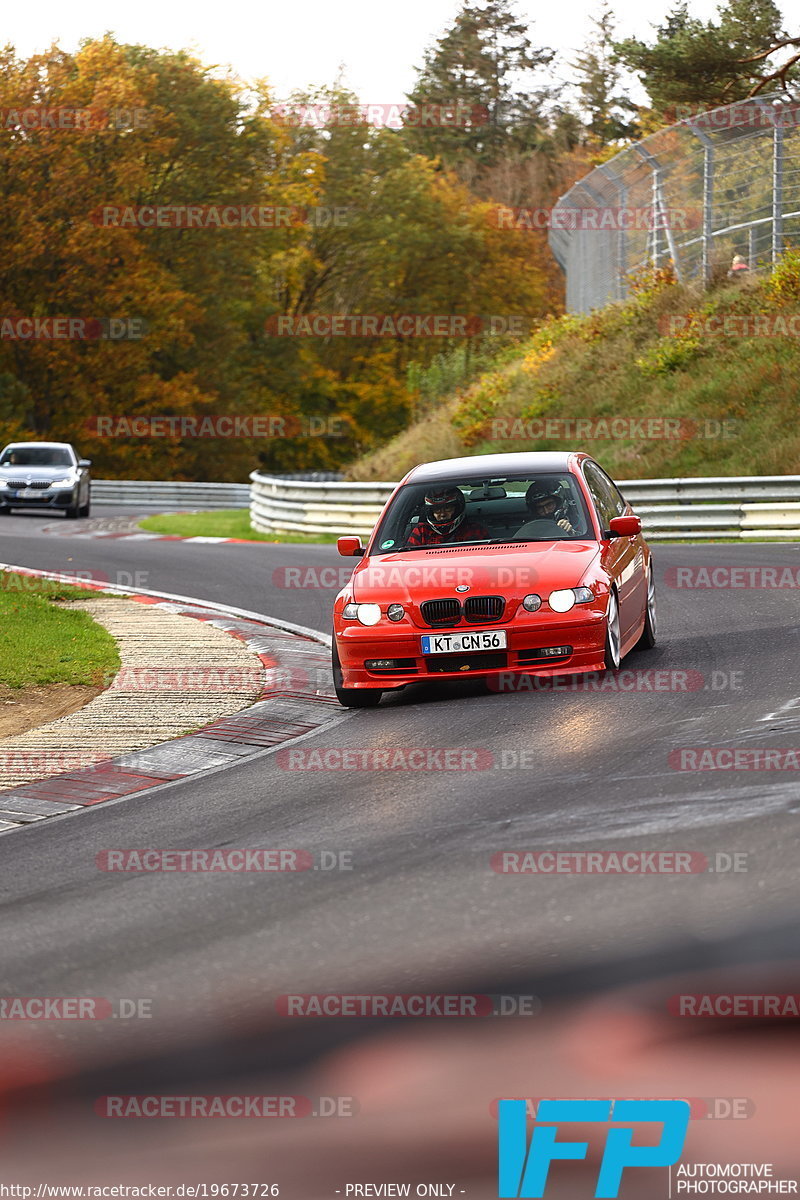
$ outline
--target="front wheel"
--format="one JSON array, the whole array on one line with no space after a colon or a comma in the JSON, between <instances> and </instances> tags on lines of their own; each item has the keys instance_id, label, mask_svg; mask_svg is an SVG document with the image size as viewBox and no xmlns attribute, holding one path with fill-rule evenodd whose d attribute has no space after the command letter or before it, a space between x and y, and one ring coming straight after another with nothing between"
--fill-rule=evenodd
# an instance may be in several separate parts
<instances>
[{"instance_id":1,"label":"front wheel","mask_svg":"<svg viewBox=\"0 0 800 1200\"><path fill-rule=\"evenodd\" d=\"M616 592L612 589L609 594L606 616L606 630L604 652L605 669L615 671L619 669L621 659L620 652L621 640L620 636L619 609Z\"/></svg>"},{"instance_id":2,"label":"front wheel","mask_svg":"<svg viewBox=\"0 0 800 1200\"><path fill-rule=\"evenodd\" d=\"M635 647L636 650L650 649L656 644L657 632L657 616L655 587L652 568L652 564L648 567L647 590L647 596L645 610L645 622L643 632Z\"/></svg>"},{"instance_id":3,"label":"front wheel","mask_svg":"<svg viewBox=\"0 0 800 1200\"><path fill-rule=\"evenodd\" d=\"M78 513L79 517L83 518L87 518L90 516L91 506L91 494L87 493L86 503L79 508Z\"/></svg>"},{"instance_id":4,"label":"front wheel","mask_svg":"<svg viewBox=\"0 0 800 1200\"><path fill-rule=\"evenodd\" d=\"M377 706L382 696L382 691L378 689L358 689L346 688L342 686L343 675L335 638L334 636L332 644L332 668L334 688L337 699L342 706L348 708L371 708Z\"/></svg>"}]
</instances>

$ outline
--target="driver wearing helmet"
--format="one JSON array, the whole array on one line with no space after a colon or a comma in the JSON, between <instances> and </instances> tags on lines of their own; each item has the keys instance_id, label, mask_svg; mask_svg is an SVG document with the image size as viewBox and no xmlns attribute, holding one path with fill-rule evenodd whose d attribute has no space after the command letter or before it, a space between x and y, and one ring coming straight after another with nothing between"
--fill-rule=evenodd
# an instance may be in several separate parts
<instances>
[{"instance_id":1,"label":"driver wearing helmet","mask_svg":"<svg viewBox=\"0 0 800 1200\"><path fill-rule=\"evenodd\" d=\"M424 496L424 519L414 526L407 540L407 547L454 541L478 541L487 539L489 535L485 526L479 522L465 517L466 502L462 492L458 487L447 486L430 489Z\"/></svg>"},{"instance_id":2,"label":"driver wearing helmet","mask_svg":"<svg viewBox=\"0 0 800 1200\"><path fill-rule=\"evenodd\" d=\"M544 482L537 482L531 483L526 492L526 505L531 515L531 521L551 521L566 533L573 534L577 532L574 527L566 517L561 514L562 498L558 488ZM517 536L527 531L529 522L518 531Z\"/></svg>"}]
</instances>

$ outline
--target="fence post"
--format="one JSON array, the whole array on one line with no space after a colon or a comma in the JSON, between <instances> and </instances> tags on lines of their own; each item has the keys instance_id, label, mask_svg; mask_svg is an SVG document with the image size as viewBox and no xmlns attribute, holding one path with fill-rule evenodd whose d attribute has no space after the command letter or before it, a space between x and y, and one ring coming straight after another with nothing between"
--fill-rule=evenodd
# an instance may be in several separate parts
<instances>
[{"instance_id":1,"label":"fence post","mask_svg":"<svg viewBox=\"0 0 800 1200\"><path fill-rule=\"evenodd\" d=\"M714 184L714 147L712 141L705 132L694 127L690 118L686 123L691 132L700 140L703 146L704 157L703 162L703 219L702 250L702 276L705 287L709 284L711 272L711 254L713 243L713 206Z\"/></svg>"},{"instance_id":2,"label":"fence post","mask_svg":"<svg viewBox=\"0 0 800 1200\"><path fill-rule=\"evenodd\" d=\"M641 143L637 143L634 148L650 167L652 172L653 200L653 243L652 264L654 268L658 268L659 248L659 226L657 217L664 217L664 230L666 239L676 276L679 282L683 282L683 276L680 262L670 223L669 215L664 203L662 183L662 169L658 159L643 147Z\"/></svg>"},{"instance_id":3,"label":"fence post","mask_svg":"<svg viewBox=\"0 0 800 1200\"><path fill-rule=\"evenodd\" d=\"M772 262L774 266L783 250L783 215L784 141L783 126L781 121L777 119L777 113L774 113L775 121L773 136L773 195L772 218Z\"/></svg>"}]
</instances>

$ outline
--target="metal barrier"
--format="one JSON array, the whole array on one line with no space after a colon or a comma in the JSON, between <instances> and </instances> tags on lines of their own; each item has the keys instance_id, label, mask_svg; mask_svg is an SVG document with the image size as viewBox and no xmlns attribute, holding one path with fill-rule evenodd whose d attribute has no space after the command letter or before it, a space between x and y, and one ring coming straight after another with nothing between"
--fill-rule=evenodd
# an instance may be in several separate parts
<instances>
[{"instance_id":1,"label":"metal barrier","mask_svg":"<svg viewBox=\"0 0 800 1200\"><path fill-rule=\"evenodd\" d=\"M628 295L629 273L645 265L664 266L671 262L680 282L708 282L715 270L728 270L734 255L741 255L747 268L771 267L786 247L800 240L800 102L791 93L779 92L694 114L631 145L589 173L556 202L550 218L549 245L566 275L566 305L569 312L587 312Z\"/></svg>"},{"instance_id":2,"label":"metal barrier","mask_svg":"<svg viewBox=\"0 0 800 1200\"><path fill-rule=\"evenodd\" d=\"M248 484L169 481L115 480L94 479L92 483L92 498L95 503L149 508L156 507L161 511L237 509L247 509L249 502L249 489Z\"/></svg>"},{"instance_id":3,"label":"metal barrier","mask_svg":"<svg viewBox=\"0 0 800 1200\"><path fill-rule=\"evenodd\" d=\"M620 481L620 489L642 519L644 530L649 540L800 540L800 476L761 476ZM353 533L368 536L396 483L311 482L291 481L255 472L251 473L251 526L261 532Z\"/></svg>"},{"instance_id":4,"label":"metal barrier","mask_svg":"<svg viewBox=\"0 0 800 1200\"><path fill-rule=\"evenodd\" d=\"M247 509L250 504L250 485L243 483L213 483L182 481L111 480L95 479L92 483L93 501L99 504L145 507L158 507L160 511ZM305 482L336 481L341 480L341 474L334 472L308 472L275 476L282 482L300 480Z\"/></svg>"},{"instance_id":5,"label":"metal barrier","mask_svg":"<svg viewBox=\"0 0 800 1200\"><path fill-rule=\"evenodd\" d=\"M371 531L387 499L397 485L392 483L366 483L293 481L254 472L249 475L252 483L250 506L252 527L261 532L355 533L367 536Z\"/></svg>"}]
</instances>

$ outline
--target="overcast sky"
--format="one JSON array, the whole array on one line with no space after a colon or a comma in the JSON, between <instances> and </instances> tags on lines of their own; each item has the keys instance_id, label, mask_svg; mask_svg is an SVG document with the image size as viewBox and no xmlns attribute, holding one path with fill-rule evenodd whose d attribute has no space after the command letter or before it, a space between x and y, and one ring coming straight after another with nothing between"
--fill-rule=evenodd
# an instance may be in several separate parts
<instances>
[{"instance_id":1,"label":"overcast sky","mask_svg":"<svg viewBox=\"0 0 800 1200\"><path fill-rule=\"evenodd\" d=\"M459 0L404 0L396 5L376 0L296 0L292 3L271 0L173 4L158 0L138 0L131 4L109 4L103 0L82 0L75 5L58 0L5 4L2 41L12 43L23 56L44 49L55 39L66 49L74 49L81 37L113 32L119 41L143 43L155 47L190 48L207 64L228 64L244 78L268 77L279 100L293 89L332 83L342 68L344 82L366 103L401 103L427 47L444 31L460 7ZM534 43L567 52L580 48L588 36L591 18L601 9L600 0L517 0L516 11L531 22ZM675 0L617 0L613 4L619 36L647 36L673 5ZM717 0L690 0L692 15L708 19L716 14ZM569 75L562 59L558 73L561 80Z\"/></svg>"}]
</instances>

